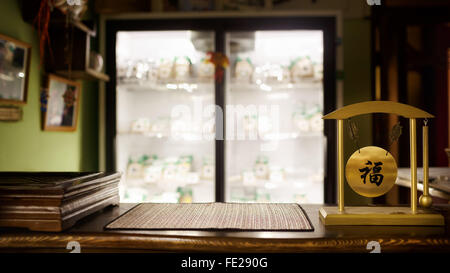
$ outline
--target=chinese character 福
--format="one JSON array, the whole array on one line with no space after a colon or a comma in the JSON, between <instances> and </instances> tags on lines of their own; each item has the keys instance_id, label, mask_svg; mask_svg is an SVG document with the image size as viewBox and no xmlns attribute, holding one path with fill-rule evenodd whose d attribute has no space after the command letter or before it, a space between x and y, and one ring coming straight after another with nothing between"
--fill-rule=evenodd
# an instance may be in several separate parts
<instances>
[{"instance_id":1,"label":"chinese character \u798f","mask_svg":"<svg viewBox=\"0 0 450 273\"><path fill-rule=\"evenodd\" d=\"M383 167L380 166L384 164L382 162L378 162L372 163L372 162L368 160L365 167L361 169L358 170L364 174L361 175L361 179L362 177L364 185L366 182L366 178L369 173L369 176L370 182L376 184L378 187L382 182L384 177L380 172L382 168Z\"/></svg>"}]
</instances>

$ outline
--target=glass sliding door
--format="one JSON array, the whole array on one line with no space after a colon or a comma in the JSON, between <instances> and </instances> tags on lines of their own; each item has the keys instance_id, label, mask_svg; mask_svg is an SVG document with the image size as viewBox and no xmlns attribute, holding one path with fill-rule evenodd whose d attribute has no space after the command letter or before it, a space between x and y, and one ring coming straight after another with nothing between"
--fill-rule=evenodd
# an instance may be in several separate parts
<instances>
[{"instance_id":1,"label":"glass sliding door","mask_svg":"<svg viewBox=\"0 0 450 273\"><path fill-rule=\"evenodd\" d=\"M324 172L326 141L322 118L324 106L323 77L323 57L324 51L323 32L319 30L299 30L271 31L227 32L225 36L226 44L226 52L230 59L230 68L226 76L226 157L225 199L229 202L281 202L324 203Z\"/></svg>"},{"instance_id":2,"label":"glass sliding door","mask_svg":"<svg viewBox=\"0 0 450 273\"><path fill-rule=\"evenodd\" d=\"M214 113L208 110L214 103L214 66L206 61L208 51L214 51L214 32L199 32L187 31L121 31L117 32L116 55L117 86L116 91L116 166L124 175L120 188L121 202L213 202L215 190L215 168Z\"/></svg>"}]
</instances>

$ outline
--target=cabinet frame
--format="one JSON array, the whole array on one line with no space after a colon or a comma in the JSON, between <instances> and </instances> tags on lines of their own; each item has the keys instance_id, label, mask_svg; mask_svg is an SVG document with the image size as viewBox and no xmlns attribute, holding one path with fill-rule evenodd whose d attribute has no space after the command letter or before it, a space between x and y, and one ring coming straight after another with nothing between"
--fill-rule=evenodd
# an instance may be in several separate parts
<instances>
[{"instance_id":1,"label":"cabinet frame","mask_svg":"<svg viewBox=\"0 0 450 273\"><path fill-rule=\"evenodd\" d=\"M173 18L162 18L127 20L117 20L111 19L105 21L106 63L106 73L111 76L110 81L106 83L105 101L105 166L107 171L113 171L117 168L115 162L116 154L116 95L116 35L118 31L161 31L180 30L211 31L215 32L215 50L225 54L225 33L229 31L287 30L322 30L324 36L323 79L324 101L324 114L334 111L337 105L336 78L336 42L337 20L335 16L322 16L285 16L281 17L269 16L253 17L181 19ZM336 204L336 166L337 162L336 145L336 126L334 122L324 120L324 134L327 140L324 174L324 204ZM215 202L225 202L225 140L215 140L215 163L216 167L215 184ZM215 83L215 103L224 110L224 117L226 116L225 101L225 81ZM225 126L222 134L226 135Z\"/></svg>"}]
</instances>

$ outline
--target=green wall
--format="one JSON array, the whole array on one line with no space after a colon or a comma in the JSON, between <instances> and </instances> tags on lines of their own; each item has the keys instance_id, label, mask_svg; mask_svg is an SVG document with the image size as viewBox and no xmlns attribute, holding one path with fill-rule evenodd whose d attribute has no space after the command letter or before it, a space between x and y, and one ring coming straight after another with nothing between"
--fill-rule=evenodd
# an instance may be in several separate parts
<instances>
[{"instance_id":1,"label":"green wall","mask_svg":"<svg viewBox=\"0 0 450 273\"><path fill-rule=\"evenodd\" d=\"M40 61L39 52L38 35L31 25L22 20L20 9L20 0L1 0L0 5L1 14L0 19L0 33L14 38L32 45L32 53L27 103L23 108L23 119L18 122L0 122L0 171L93 171L98 169L98 83L83 81L82 86L80 109L78 119L78 127L76 132L45 132L41 130L40 109L39 96L43 72L39 66Z\"/></svg>"},{"instance_id":2,"label":"green wall","mask_svg":"<svg viewBox=\"0 0 450 273\"><path fill-rule=\"evenodd\" d=\"M372 100L371 89L371 74L370 24L370 20L358 19L344 19L343 28L344 26L344 36L343 40L344 52L344 93L343 100L345 106L354 103ZM356 116L352 119L359 128L360 142L360 147L372 145L372 119L370 115ZM345 203L348 205L362 205L371 203L371 199L363 197L357 194L345 182ZM345 123L344 140L345 163L357 149L355 145L350 139L348 135L348 130L347 123Z\"/></svg>"}]
</instances>

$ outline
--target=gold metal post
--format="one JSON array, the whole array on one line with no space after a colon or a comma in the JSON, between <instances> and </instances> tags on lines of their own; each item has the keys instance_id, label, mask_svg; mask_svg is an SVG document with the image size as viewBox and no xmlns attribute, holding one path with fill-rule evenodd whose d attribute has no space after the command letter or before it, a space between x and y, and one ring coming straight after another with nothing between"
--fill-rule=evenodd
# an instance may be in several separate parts
<instances>
[{"instance_id":1,"label":"gold metal post","mask_svg":"<svg viewBox=\"0 0 450 273\"><path fill-rule=\"evenodd\" d=\"M339 212L343 212L344 210L344 178L345 180L344 171L344 120L340 119L338 121L338 204Z\"/></svg>"},{"instance_id":2,"label":"gold metal post","mask_svg":"<svg viewBox=\"0 0 450 273\"><path fill-rule=\"evenodd\" d=\"M428 126L423 126L423 177L423 185L424 189L423 192L425 196L429 196L428 183L429 174L428 149Z\"/></svg>"},{"instance_id":3,"label":"gold metal post","mask_svg":"<svg viewBox=\"0 0 450 273\"><path fill-rule=\"evenodd\" d=\"M410 158L411 180L411 210L412 214L416 214L417 212L417 162L416 139L416 119L414 118L410 118Z\"/></svg>"},{"instance_id":4,"label":"gold metal post","mask_svg":"<svg viewBox=\"0 0 450 273\"><path fill-rule=\"evenodd\" d=\"M427 121L425 121L425 125L421 128L423 128L423 183L423 193L421 197L420 195L419 202L420 206L426 208L430 207L432 204L432 199L430 195L429 197L429 167L428 146L428 130Z\"/></svg>"}]
</instances>

